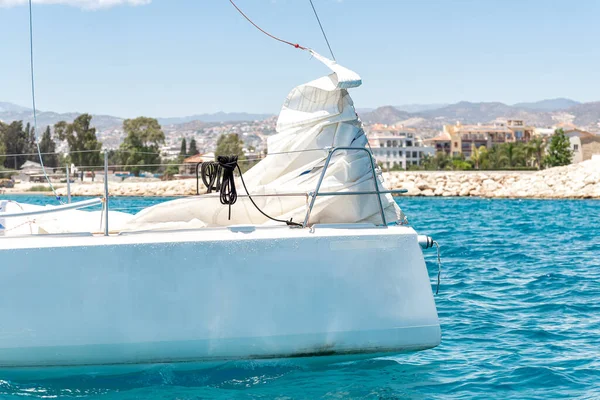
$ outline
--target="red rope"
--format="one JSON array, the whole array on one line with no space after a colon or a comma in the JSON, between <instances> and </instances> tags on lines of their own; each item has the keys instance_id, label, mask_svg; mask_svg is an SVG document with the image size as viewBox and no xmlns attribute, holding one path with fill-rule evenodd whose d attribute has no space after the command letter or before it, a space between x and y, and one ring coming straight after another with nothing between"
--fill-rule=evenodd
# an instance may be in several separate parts
<instances>
[{"instance_id":1,"label":"red rope","mask_svg":"<svg viewBox=\"0 0 600 400\"><path fill-rule=\"evenodd\" d=\"M278 41L289 45L302 50L306 50L308 49L296 43L294 43L284 40L273 35L269 33L261 28L255 23L235 4L233 0L230 0L230 2L245 19L250 22L253 26L266 35Z\"/></svg>"}]
</instances>

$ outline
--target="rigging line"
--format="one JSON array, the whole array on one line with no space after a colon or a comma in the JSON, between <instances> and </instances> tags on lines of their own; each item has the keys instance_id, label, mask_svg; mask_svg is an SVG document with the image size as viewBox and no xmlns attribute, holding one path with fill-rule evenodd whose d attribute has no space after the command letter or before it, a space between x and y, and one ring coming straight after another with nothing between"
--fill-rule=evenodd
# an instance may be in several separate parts
<instances>
[{"instance_id":1,"label":"rigging line","mask_svg":"<svg viewBox=\"0 0 600 400\"><path fill-rule=\"evenodd\" d=\"M55 152L50 152L38 153L40 152L32 153L18 153L4 154L0 154L0 156L11 157L21 156L44 155L55 155L68 154L83 153L102 152L102 150L82 150L81 151L77 151Z\"/></svg>"},{"instance_id":2,"label":"rigging line","mask_svg":"<svg viewBox=\"0 0 600 400\"><path fill-rule=\"evenodd\" d=\"M29 22L30 44L30 60L31 82L32 101L34 122L34 132L40 164L45 177L54 195L59 202L59 203L63 204L60 197L57 193L46 171L41 153L40 144L38 133L37 122L37 116L35 96L34 64L33 39L33 27L32 4L32 0L29 0Z\"/></svg>"},{"instance_id":3,"label":"rigging line","mask_svg":"<svg viewBox=\"0 0 600 400\"><path fill-rule=\"evenodd\" d=\"M335 62L336 60L328 39L321 22L315 7L312 0L309 0L314 13L321 30L328 47L332 57Z\"/></svg>"},{"instance_id":4,"label":"rigging line","mask_svg":"<svg viewBox=\"0 0 600 400\"><path fill-rule=\"evenodd\" d=\"M437 250L438 273L437 278L436 295L438 295L441 281L441 264L440 247L439 243L437 241L433 241L433 244L436 246Z\"/></svg>"},{"instance_id":5,"label":"rigging line","mask_svg":"<svg viewBox=\"0 0 600 400\"><path fill-rule=\"evenodd\" d=\"M290 42L282 39L271 34L264 30L250 19L234 2L233 0L229 0L230 2L242 16L256 28L263 33L268 36L278 41L289 45L302 50L308 50L307 48L302 46L297 43Z\"/></svg>"}]
</instances>

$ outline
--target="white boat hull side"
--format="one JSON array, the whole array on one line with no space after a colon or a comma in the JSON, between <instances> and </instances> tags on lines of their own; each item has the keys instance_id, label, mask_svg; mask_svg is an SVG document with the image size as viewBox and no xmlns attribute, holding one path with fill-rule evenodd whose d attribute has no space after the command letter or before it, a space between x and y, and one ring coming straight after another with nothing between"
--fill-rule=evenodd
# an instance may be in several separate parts
<instances>
[{"instance_id":1,"label":"white boat hull side","mask_svg":"<svg viewBox=\"0 0 600 400\"><path fill-rule=\"evenodd\" d=\"M440 327L427 271L415 230L405 227L350 229L317 226L312 233L307 229L258 228L247 233L233 232L229 229L206 229L190 232L162 232L104 237L78 236L64 237L40 236L0 239L0 367L167 362L251 358L295 357L319 355L397 352L430 348L440 344Z\"/></svg>"}]
</instances>

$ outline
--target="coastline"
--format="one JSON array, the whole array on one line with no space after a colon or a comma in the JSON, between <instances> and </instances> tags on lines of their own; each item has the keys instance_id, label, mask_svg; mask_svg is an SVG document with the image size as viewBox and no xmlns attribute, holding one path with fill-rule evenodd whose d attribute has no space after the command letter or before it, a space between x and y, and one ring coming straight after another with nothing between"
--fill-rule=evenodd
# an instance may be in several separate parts
<instances>
[{"instance_id":1,"label":"coastline","mask_svg":"<svg viewBox=\"0 0 600 400\"><path fill-rule=\"evenodd\" d=\"M408 189L407 193L401 196L506 198L527 199L600 199L600 160L589 160L581 163L538 171L405 171L383 172L385 186L389 189ZM111 196L145 197L171 197L196 195L196 179L191 179L166 181L108 183ZM101 183L76 183L71 185L71 196L103 196L105 186ZM30 188L41 184L19 183L12 189L4 189L3 194L52 195L52 192L43 192L29 191ZM65 183L56 186L57 193L65 198L67 192ZM200 183L200 193L205 191L204 185Z\"/></svg>"},{"instance_id":2,"label":"coastline","mask_svg":"<svg viewBox=\"0 0 600 400\"><path fill-rule=\"evenodd\" d=\"M600 199L600 160L590 160L580 163L538 171L413 171L397 173L393 172L383 174L387 185L393 189L400 188L408 189L408 196L421 196L501 198L530 199Z\"/></svg>"}]
</instances>

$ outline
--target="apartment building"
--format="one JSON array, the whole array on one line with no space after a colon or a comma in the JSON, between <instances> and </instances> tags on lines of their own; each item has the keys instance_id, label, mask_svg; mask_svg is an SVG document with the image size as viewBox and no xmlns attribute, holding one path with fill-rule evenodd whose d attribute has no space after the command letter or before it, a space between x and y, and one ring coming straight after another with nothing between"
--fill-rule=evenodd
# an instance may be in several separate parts
<instances>
[{"instance_id":1,"label":"apartment building","mask_svg":"<svg viewBox=\"0 0 600 400\"><path fill-rule=\"evenodd\" d=\"M516 142L528 142L534 136L534 127L525 125L524 120L513 119L508 120L498 120L488 124L464 125L458 122L454 125L444 125L442 134L439 136L430 140L435 146L438 151L443 151L453 156L463 154L466 158L470 157L473 147L478 148L482 146L489 148L497 144Z\"/></svg>"},{"instance_id":2,"label":"apartment building","mask_svg":"<svg viewBox=\"0 0 600 400\"><path fill-rule=\"evenodd\" d=\"M369 143L377 162L381 164L384 169L390 169L396 167L401 167L406 170L410 165L420 166L425 155L435 155L435 150L433 147L425 146L416 130L409 128L390 126L378 124L369 127L367 135Z\"/></svg>"}]
</instances>

